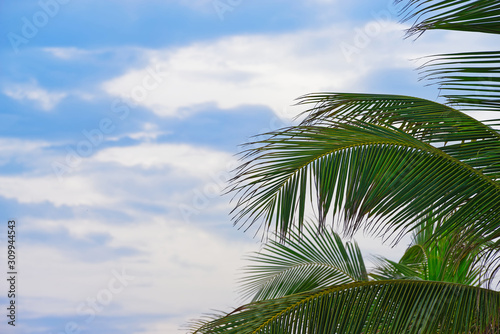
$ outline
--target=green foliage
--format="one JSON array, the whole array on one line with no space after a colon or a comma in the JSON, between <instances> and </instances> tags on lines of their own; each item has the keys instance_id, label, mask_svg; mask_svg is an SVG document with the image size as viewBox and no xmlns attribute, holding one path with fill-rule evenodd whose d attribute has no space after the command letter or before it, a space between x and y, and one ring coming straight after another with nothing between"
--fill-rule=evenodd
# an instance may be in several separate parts
<instances>
[{"instance_id":1,"label":"green foliage","mask_svg":"<svg viewBox=\"0 0 500 334\"><path fill-rule=\"evenodd\" d=\"M498 312L500 308L500 294L493 291L463 285L426 281L389 280L389 281L361 282L332 287L249 304L239 308L229 315L205 324L195 333L303 333L417 333L499 333Z\"/></svg>"},{"instance_id":2,"label":"green foliage","mask_svg":"<svg viewBox=\"0 0 500 334\"><path fill-rule=\"evenodd\" d=\"M306 225L305 232L301 234L293 232L290 238L284 244L271 240L261 252L249 257L253 264L245 268L245 278L241 280L243 296L253 296L253 301L277 298L292 294L330 286L334 286L363 281L368 281L368 276L362 255L357 243L348 243L344 245L340 237L334 233L322 233L318 235L310 226Z\"/></svg>"},{"instance_id":3,"label":"green foliage","mask_svg":"<svg viewBox=\"0 0 500 334\"><path fill-rule=\"evenodd\" d=\"M408 31L408 35L420 34L429 29L451 30L500 34L500 2L489 0L408 0L403 8L402 13L404 21L416 21ZM396 4L404 1L402 0L395 0Z\"/></svg>"},{"instance_id":4,"label":"green foliage","mask_svg":"<svg viewBox=\"0 0 500 334\"><path fill-rule=\"evenodd\" d=\"M500 51L488 50L430 56L420 75L439 86L447 104L406 96L374 94L318 93L299 97L298 104L311 106L300 125L269 133L267 138L251 143L243 155L244 160L230 186L238 200L232 214L235 224L248 228L256 224L263 233L274 230L282 243L272 241L247 269L249 275L244 280L243 292L254 297L254 301L227 314L215 315L195 327L197 333L500 333L500 292L478 287L489 281L500 268L500 144L499 119L480 122L465 112L500 112ZM407 36L435 29L494 34L500 34L500 2L491 0L407 0L402 8L403 21L413 22ZM345 234L350 235L362 228L398 242L407 233L414 232L414 240L399 262L379 258L379 267L368 277L357 244L344 245L337 235L325 233L329 221L343 223ZM316 210L318 235L313 238L313 229L305 225L308 209Z\"/></svg>"},{"instance_id":5,"label":"green foliage","mask_svg":"<svg viewBox=\"0 0 500 334\"><path fill-rule=\"evenodd\" d=\"M413 235L412 242L400 260L396 262L379 257L378 260L379 266L369 275L377 280L386 279L416 279L446 282L477 286L487 282L481 280L481 264L479 261L481 250L477 250L473 252L463 250L467 246L461 242L460 233L450 234L443 238L437 240L433 237L435 232L442 224L442 222L437 221L432 217L428 217L416 230ZM482 246L486 248L487 244Z\"/></svg>"},{"instance_id":6,"label":"green foliage","mask_svg":"<svg viewBox=\"0 0 500 334\"><path fill-rule=\"evenodd\" d=\"M468 222L479 222L468 227L463 238L493 240L500 236L500 223L498 205L500 201L500 185L487 175L442 150L412 136L390 125L383 126L359 120L324 120L318 125L303 125L272 133L271 137L253 144L245 156L252 159L240 168L232 189L240 193L235 219L236 224L247 218L250 224L262 218L266 228L273 227L283 235L287 235L293 226L302 226L305 216L306 204L316 198L320 226L329 213L333 216L341 213L348 233L354 233L366 217L373 219L366 224L378 224L379 229L385 226L385 233L408 232L426 216L433 212L439 218L449 217L437 234L462 229Z\"/></svg>"},{"instance_id":7,"label":"green foliage","mask_svg":"<svg viewBox=\"0 0 500 334\"><path fill-rule=\"evenodd\" d=\"M325 231L318 235L308 223L303 234L293 233L291 239L284 243L270 241L262 251L248 258L253 263L245 268L245 278L241 281L244 295L254 295L253 302L238 308L231 313L214 315L208 320L192 324L193 333L328 333L332 332L351 333L428 333L498 333L500 293L471 286L478 283L479 273L476 257L469 253L457 263L455 256L460 245L450 242L453 238L429 243L435 229L440 223L430 217L422 222L409 247L398 263L380 257L380 266L368 275L361 252L355 242L344 244L336 233ZM368 277L374 278L377 282L369 281Z\"/></svg>"}]
</instances>

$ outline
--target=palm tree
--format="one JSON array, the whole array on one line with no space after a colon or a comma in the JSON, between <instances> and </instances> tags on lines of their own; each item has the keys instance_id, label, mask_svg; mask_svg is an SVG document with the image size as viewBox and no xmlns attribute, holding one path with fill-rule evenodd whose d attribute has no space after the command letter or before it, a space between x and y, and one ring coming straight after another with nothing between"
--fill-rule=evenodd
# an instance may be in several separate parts
<instances>
[{"instance_id":1,"label":"palm tree","mask_svg":"<svg viewBox=\"0 0 500 334\"><path fill-rule=\"evenodd\" d=\"M464 274L477 267L469 261L471 257L483 264L481 275L491 279L500 268L500 134L497 120L480 121L468 115L476 111L500 112L500 50L433 55L421 69L424 78L438 84L447 104L406 96L371 94L317 93L300 97L298 104L311 106L300 125L269 133L267 138L250 144L230 188L238 199L232 214L235 224L248 228L257 223L264 233L273 229L283 243L303 231L307 212L312 209L316 211L318 233L324 232L328 224L342 222L345 234L350 235L362 228L396 243L405 235L416 231L429 216L441 223L420 233L432 235L424 243L431 251L422 254L415 246L400 263L389 263L375 274L380 280L358 280L354 282L327 280L331 285L314 287L308 280L302 284L312 289L252 302L219 319L206 323L199 331L205 333L500 333L500 292L468 285L476 281L460 282ZM403 8L403 20L415 20L407 34L420 34L431 28L481 33L500 34L500 2L491 0L408 0ZM434 279L430 275L431 262L417 261L433 252L442 252L442 273L433 271ZM406 269L425 276L409 280ZM404 275L404 279L393 279L392 274ZM452 242L452 247L441 247Z\"/></svg>"}]
</instances>

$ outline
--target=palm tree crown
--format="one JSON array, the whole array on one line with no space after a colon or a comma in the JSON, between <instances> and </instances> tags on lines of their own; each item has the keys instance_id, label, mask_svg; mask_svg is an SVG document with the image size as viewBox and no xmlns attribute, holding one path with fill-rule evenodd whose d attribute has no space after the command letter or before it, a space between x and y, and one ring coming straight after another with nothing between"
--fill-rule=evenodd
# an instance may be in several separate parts
<instances>
[{"instance_id":1,"label":"palm tree crown","mask_svg":"<svg viewBox=\"0 0 500 334\"><path fill-rule=\"evenodd\" d=\"M309 106L305 118L299 125L272 132L264 139L251 143L243 155L243 161L229 187L238 199L232 214L235 224L247 227L258 224L264 233L272 229L279 237L280 242L272 242L264 253L254 258L259 264L248 268L250 275L244 281L244 292L254 297L254 301L238 308L229 314L203 323L195 332L205 333L500 333L500 293L486 288L500 269L500 136L498 119L480 121L468 115L476 111L500 112L500 50L432 55L420 69L422 77L438 85L446 104L414 97L382 94L315 93L300 97L297 104ZM440 29L479 33L500 34L500 2L489 0L395 0L403 3L402 19L413 23L407 35L420 35L427 30ZM368 275L356 244L344 245L338 236L327 231L330 223L342 223L345 234L350 235L362 228L396 242L410 232L416 233L412 244L399 262L379 258L380 266ZM316 211L315 231L305 224L310 207ZM306 236L319 231L312 243Z\"/></svg>"}]
</instances>

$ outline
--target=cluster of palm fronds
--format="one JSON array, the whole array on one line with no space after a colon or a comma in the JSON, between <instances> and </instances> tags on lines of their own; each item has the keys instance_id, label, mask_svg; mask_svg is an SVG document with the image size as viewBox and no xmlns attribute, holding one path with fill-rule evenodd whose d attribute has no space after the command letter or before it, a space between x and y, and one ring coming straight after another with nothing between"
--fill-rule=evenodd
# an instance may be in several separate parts
<instances>
[{"instance_id":1,"label":"cluster of palm fronds","mask_svg":"<svg viewBox=\"0 0 500 334\"><path fill-rule=\"evenodd\" d=\"M244 283L245 291L256 299L227 315L215 317L200 324L194 331L201 333L500 333L500 293L487 288L500 267L500 136L498 119L480 121L468 115L475 111L500 112L500 50L433 55L421 69L423 76L438 84L446 105L414 97L389 95L325 93L309 94L299 99L299 104L311 105L304 120L300 125L270 133L266 139L251 144L231 186L239 200L232 214L236 225L249 226L258 223L265 232L272 228L279 236L282 243L271 241L265 252L254 259L261 264L248 268L251 275ZM481 33L500 34L500 1L489 0L407 0L402 13L404 20L414 21L407 34L420 34L431 28ZM326 227L330 220L343 222L345 232L350 235L362 228L397 241L409 232L416 232L413 243L399 262L380 259L381 266L368 275L356 244L344 246L337 235L330 233ZM317 212L317 235L304 223L311 204Z\"/></svg>"},{"instance_id":2,"label":"cluster of palm fronds","mask_svg":"<svg viewBox=\"0 0 500 334\"><path fill-rule=\"evenodd\" d=\"M441 224L429 216L414 233L412 242L398 263L379 256L378 265L368 274L360 249L355 242L344 244L339 236L333 232L318 233L307 223L302 234L291 230L290 236L285 243L270 241L262 251L251 256L252 264L245 268L246 276L241 280L243 296L253 296L253 302L239 308L228 315L223 314L215 315L208 321L195 323L196 332L201 333L379 333L462 333L473 332L488 333L497 330L495 326L500 306L500 296L497 292L480 288L481 270L473 252L457 260L448 252L457 246L449 240L432 241L432 231ZM434 316L427 316L430 309Z\"/></svg>"}]
</instances>

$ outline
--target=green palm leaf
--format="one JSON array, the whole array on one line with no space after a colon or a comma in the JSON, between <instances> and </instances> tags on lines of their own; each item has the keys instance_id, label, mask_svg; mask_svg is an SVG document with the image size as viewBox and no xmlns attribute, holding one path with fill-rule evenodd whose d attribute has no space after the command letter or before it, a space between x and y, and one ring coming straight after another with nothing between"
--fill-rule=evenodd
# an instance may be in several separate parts
<instances>
[{"instance_id":1,"label":"green palm leaf","mask_svg":"<svg viewBox=\"0 0 500 334\"><path fill-rule=\"evenodd\" d=\"M355 119L374 124L392 126L424 142L437 146L447 154L479 170L484 174L494 179L500 179L500 133L493 128L456 109L435 102L413 97L394 95L369 94L329 93L317 93L303 96L299 100L298 105L313 105L313 107L306 111L307 115L301 125L321 125L326 126L333 121L337 122L348 121Z\"/></svg>"},{"instance_id":2,"label":"green palm leaf","mask_svg":"<svg viewBox=\"0 0 500 334\"><path fill-rule=\"evenodd\" d=\"M241 280L242 286L242 291L245 296L254 295L253 301L276 298L310 290L360 281L367 281L368 277L361 252L355 242L344 244L336 233L316 233L309 224L306 224L304 233L290 232L290 237L284 244L271 240L261 252L249 257L253 264L245 267L245 277Z\"/></svg>"},{"instance_id":3,"label":"green palm leaf","mask_svg":"<svg viewBox=\"0 0 500 334\"><path fill-rule=\"evenodd\" d=\"M304 95L298 99L297 105L314 105L304 112L306 116L300 125L327 125L334 120L338 122L345 121L360 120L368 123L391 126L411 135L415 138L430 143L439 143L457 141L485 139L500 139L500 133L496 130L472 117L454 108L435 102L420 98L399 95L381 94L338 93L325 92Z\"/></svg>"},{"instance_id":4,"label":"green palm leaf","mask_svg":"<svg viewBox=\"0 0 500 334\"><path fill-rule=\"evenodd\" d=\"M249 304L241 307L226 316L203 325L194 333L302 333L419 333L498 333L500 329L500 293L488 290L456 284L438 282L393 280L389 281L353 283L345 285L332 287Z\"/></svg>"},{"instance_id":5,"label":"green palm leaf","mask_svg":"<svg viewBox=\"0 0 500 334\"><path fill-rule=\"evenodd\" d=\"M443 95L451 104L459 106L465 110L500 111L500 96L499 92L500 84L500 51L483 51L448 54L432 56L430 61L423 67L423 76L438 84L445 93ZM439 29L500 34L500 5L499 1L485 0L409 0L402 9L403 21L415 20L412 26L407 32L408 35L421 34L429 29ZM402 0L396 0L398 4Z\"/></svg>"},{"instance_id":6,"label":"green palm leaf","mask_svg":"<svg viewBox=\"0 0 500 334\"><path fill-rule=\"evenodd\" d=\"M377 280L400 279L417 279L455 283L477 286L484 282L480 281L481 268L478 261L479 257L477 251L462 254L461 250L456 248L456 244L451 243L454 238L445 238L429 245L414 245L408 248L398 263L382 257L376 257L377 265L375 269L370 273L370 277Z\"/></svg>"},{"instance_id":7,"label":"green palm leaf","mask_svg":"<svg viewBox=\"0 0 500 334\"><path fill-rule=\"evenodd\" d=\"M496 112L500 111L500 51L486 51L484 52L475 52L448 54L442 54L431 57L431 60L422 67L422 72L423 78L431 80L432 83L438 84L440 89L445 92L443 96L447 99L449 103L458 106L463 110L474 111L491 111Z\"/></svg>"},{"instance_id":8,"label":"green palm leaf","mask_svg":"<svg viewBox=\"0 0 500 334\"><path fill-rule=\"evenodd\" d=\"M415 228L427 215L434 213L438 219L448 217L438 233L449 233L469 226L465 235L471 240L480 239L494 240L500 236L500 212L497 207L500 202L500 185L478 171L432 146L422 142L395 128L383 127L359 121L331 123L329 127L315 126L301 126L273 133L271 138L255 143L256 147L248 150L245 157L252 159L241 166L231 188L239 197L233 218L236 224L252 224L261 219L266 229L273 226L281 235L285 235L295 226L302 226L306 204L316 199L321 227L325 222L328 214L334 216L342 212L347 233L353 233L362 225L366 218L370 218L369 225L377 230L397 237ZM313 188L317 191L313 197ZM379 230L385 225L385 231Z\"/></svg>"},{"instance_id":9,"label":"green palm leaf","mask_svg":"<svg viewBox=\"0 0 500 334\"><path fill-rule=\"evenodd\" d=\"M403 21L416 21L408 31L408 35L420 34L429 29L455 30L459 31L478 32L500 34L500 2L492 0L408 0L402 9ZM396 0L396 4L404 1Z\"/></svg>"},{"instance_id":10,"label":"green palm leaf","mask_svg":"<svg viewBox=\"0 0 500 334\"><path fill-rule=\"evenodd\" d=\"M386 280L399 280L404 279L417 280L422 279L422 273L426 273L426 268L425 263L414 263L410 264L398 262L393 261L383 257L375 256L375 262L376 266L369 275L372 278L379 281ZM416 251L416 248L412 248L411 251Z\"/></svg>"},{"instance_id":11,"label":"green palm leaf","mask_svg":"<svg viewBox=\"0 0 500 334\"><path fill-rule=\"evenodd\" d=\"M481 253L489 246L486 242L477 249L464 251L468 247L460 241L462 232L451 233L443 237L436 240L434 236L435 231L444 223L429 215L416 229L413 234L411 243L399 261L395 262L381 257L377 257L378 264L370 276L376 279L399 279L403 278L418 279L474 285L478 286L486 282L481 281L481 266L479 261Z\"/></svg>"}]
</instances>

